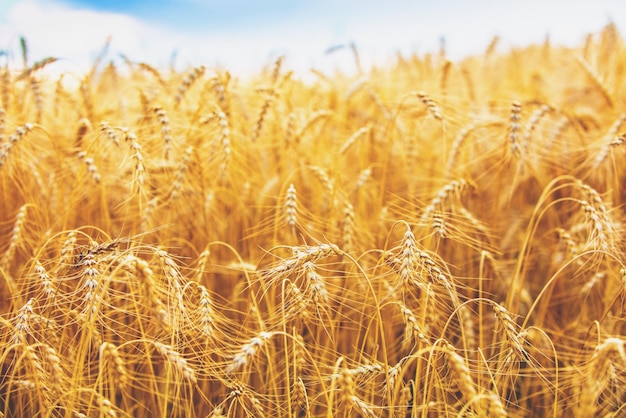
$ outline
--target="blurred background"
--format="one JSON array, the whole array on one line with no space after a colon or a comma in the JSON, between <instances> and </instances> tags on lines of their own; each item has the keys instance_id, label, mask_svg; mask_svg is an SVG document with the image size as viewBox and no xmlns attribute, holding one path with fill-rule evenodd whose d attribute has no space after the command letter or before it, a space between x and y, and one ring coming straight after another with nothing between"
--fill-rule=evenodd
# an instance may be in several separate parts
<instances>
[{"instance_id":1,"label":"blurred background","mask_svg":"<svg viewBox=\"0 0 626 418\"><path fill-rule=\"evenodd\" d=\"M426 1L392 0L381 1L359 0L149 0L0 0L0 49L14 68L21 64L20 37L27 39L30 63L50 55L62 59L50 67L57 71L86 71L111 37L106 60L118 60L120 55L158 67L180 70L199 65L224 68L237 75L254 74L279 55L285 55L287 67L304 76L311 68L327 73L336 70L354 72L355 62L350 46L356 46L364 67L388 64L398 53L405 56L439 51L444 44L448 58L455 60L484 51L495 35L500 38L497 51L544 41L548 35L553 45L578 46L584 41L586 34L598 31L612 21L622 33L626 22L626 0L559 0L555 1L461 0Z\"/></svg>"}]
</instances>

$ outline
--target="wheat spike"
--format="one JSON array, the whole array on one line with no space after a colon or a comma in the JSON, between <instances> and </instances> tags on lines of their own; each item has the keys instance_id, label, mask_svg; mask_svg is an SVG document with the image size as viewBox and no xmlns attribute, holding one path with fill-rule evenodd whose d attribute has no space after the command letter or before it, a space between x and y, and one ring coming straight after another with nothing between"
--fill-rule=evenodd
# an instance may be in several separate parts
<instances>
[{"instance_id":1,"label":"wheat spike","mask_svg":"<svg viewBox=\"0 0 626 418\"><path fill-rule=\"evenodd\" d=\"M175 350L169 345L164 344L154 340L152 343L157 350L181 375L185 379L191 383L195 384L197 381L195 370L189 365L187 361L179 352Z\"/></svg>"},{"instance_id":2,"label":"wheat spike","mask_svg":"<svg viewBox=\"0 0 626 418\"><path fill-rule=\"evenodd\" d=\"M100 363L111 362L112 367L114 383L122 390L126 389L130 382L130 376L126 369L125 362L121 355L118 347L113 344L108 342L105 342L101 344L99 351L100 353Z\"/></svg>"},{"instance_id":3,"label":"wheat spike","mask_svg":"<svg viewBox=\"0 0 626 418\"><path fill-rule=\"evenodd\" d=\"M16 128L15 132L8 137L8 141L4 143L0 151L0 169L4 166L7 159L13 148L30 132L34 129L35 125L27 123Z\"/></svg>"},{"instance_id":4,"label":"wheat spike","mask_svg":"<svg viewBox=\"0 0 626 418\"><path fill-rule=\"evenodd\" d=\"M510 149L513 155L520 156L522 152L522 144L520 144L520 131L522 127L521 122L521 116L522 106L520 102L514 101L512 105L509 120L509 137Z\"/></svg>"},{"instance_id":5,"label":"wheat spike","mask_svg":"<svg viewBox=\"0 0 626 418\"><path fill-rule=\"evenodd\" d=\"M288 227L292 230L296 227L297 223L297 195L296 190L293 184L290 184L288 188L286 197L284 205L285 209L285 217Z\"/></svg>"},{"instance_id":6,"label":"wheat spike","mask_svg":"<svg viewBox=\"0 0 626 418\"><path fill-rule=\"evenodd\" d=\"M176 97L175 95L174 101L176 106L179 106L188 91L197 80L203 76L206 70L205 66L200 66L194 68L185 75L180 86L178 87Z\"/></svg>"},{"instance_id":7,"label":"wheat spike","mask_svg":"<svg viewBox=\"0 0 626 418\"><path fill-rule=\"evenodd\" d=\"M616 362L621 362L622 368L626 363L626 351L624 346L625 342L621 338L613 337L609 337L597 346L588 364L588 373L582 387L581 391L579 407L577 412L578 416L585 417L589 417L596 416L596 411L598 407L598 399L608 384Z\"/></svg>"},{"instance_id":8,"label":"wheat spike","mask_svg":"<svg viewBox=\"0 0 626 418\"><path fill-rule=\"evenodd\" d=\"M164 149L163 147L164 157L166 160L170 158L171 151L173 138L171 133L171 129L170 122L167 112L160 106L157 105L152 108L153 113L157 116L157 120L161 127L161 135L164 142Z\"/></svg>"},{"instance_id":9,"label":"wheat spike","mask_svg":"<svg viewBox=\"0 0 626 418\"><path fill-rule=\"evenodd\" d=\"M454 371L456 376L456 383L460 390L463 397L466 401L470 402L478 396L476 386L471 374L465 358L456 352L455 347L448 345L444 347L444 351L447 355L451 367Z\"/></svg>"},{"instance_id":10,"label":"wheat spike","mask_svg":"<svg viewBox=\"0 0 626 418\"><path fill-rule=\"evenodd\" d=\"M610 128L607 133L604 137L602 141L603 145L600 151L596 156L593 163L593 168L599 167L606 159L611 152L611 148L617 145L621 145L624 141L623 136L618 136L619 131L626 122L626 113L619 116L619 117Z\"/></svg>"},{"instance_id":11,"label":"wheat spike","mask_svg":"<svg viewBox=\"0 0 626 418\"><path fill-rule=\"evenodd\" d=\"M422 103L426 106L431 116L437 120L442 121L443 117L439 107L437 105L428 95L427 93L421 91L417 93L417 96Z\"/></svg>"},{"instance_id":12,"label":"wheat spike","mask_svg":"<svg viewBox=\"0 0 626 418\"><path fill-rule=\"evenodd\" d=\"M271 332L261 331L258 336L252 338L245 344L241 347L238 353L234 355L230 364L226 370L226 374L231 374L248 364L251 359L255 356L257 352L273 335Z\"/></svg>"},{"instance_id":13,"label":"wheat spike","mask_svg":"<svg viewBox=\"0 0 626 418\"><path fill-rule=\"evenodd\" d=\"M9 241L9 245L2 258L0 261L0 265L3 269L8 270L10 264L13 260L17 250L21 243L23 236L25 223L27 219L27 213L28 205L22 205L17 213L16 218Z\"/></svg>"}]
</instances>

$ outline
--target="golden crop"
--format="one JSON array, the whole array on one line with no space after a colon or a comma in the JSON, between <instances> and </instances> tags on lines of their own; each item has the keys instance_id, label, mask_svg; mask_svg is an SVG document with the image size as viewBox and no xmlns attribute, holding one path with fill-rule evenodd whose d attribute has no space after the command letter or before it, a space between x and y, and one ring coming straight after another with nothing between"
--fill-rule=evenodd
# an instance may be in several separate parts
<instances>
[{"instance_id":1,"label":"golden crop","mask_svg":"<svg viewBox=\"0 0 626 418\"><path fill-rule=\"evenodd\" d=\"M3 67L0 74L0 416L9 417L427 417L561 417L626 416L626 274L623 218L626 189L626 46L612 24L575 49L539 44L497 55L491 46L486 53L453 63L442 54L399 58L393 63L357 76L319 74L313 83L298 81L280 59L251 79L238 78L221 69L197 67L183 74L162 72L145 63L95 64L91 73L45 77L45 67L55 65L53 57L28 66L24 43L24 68Z\"/></svg>"}]
</instances>

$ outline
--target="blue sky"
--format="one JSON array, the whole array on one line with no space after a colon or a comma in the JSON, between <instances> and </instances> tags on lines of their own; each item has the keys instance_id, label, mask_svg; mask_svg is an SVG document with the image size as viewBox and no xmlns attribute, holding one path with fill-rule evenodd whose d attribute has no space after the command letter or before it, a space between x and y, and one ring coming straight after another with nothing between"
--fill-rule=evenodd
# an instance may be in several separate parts
<instances>
[{"instance_id":1,"label":"blue sky","mask_svg":"<svg viewBox=\"0 0 626 418\"><path fill-rule=\"evenodd\" d=\"M144 19L177 28L196 29L202 29L208 27L224 27L269 19L278 19L286 17L295 12L315 10L312 5L324 3L299 1L277 0L262 1L236 0L217 1L213 0L204 1L200 0L158 0L154 1L136 0L123 1L89 0L71 0L66 2L76 7L85 7L100 11L125 13L135 16L140 16Z\"/></svg>"},{"instance_id":2,"label":"blue sky","mask_svg":"<svg viewBox=\"0 0 626 418\"><path fill-rule=\"evenodd\" d=\"M403 54L436 52L442 37L446 40L447 51L452 59L483 51L494 35L501 36L500 49L542 41L548 33L553 43L579 45L587 33L596 32L612 20L624 34L626 27L626 0L443 0L437 1L415 0L291 0L151 0L0 0L0 50L8 51L15 62L19 62L19 36L27 38L32 62L50 55L62 58L54 67L83 72L98 54L108 36L112 39L108 59L115 59L119 54L165 68L176 51L176 67L180 70L192 65L220 66L238 74L252 73L281 53L286 56L286 65L303 74L311 68L328 72L336 68L352 72L354 64L349 51L343 50L330 54L323 53L333 45L355 43L366 66L387 63L399 52Z\"/></svg>"}]
</instances>

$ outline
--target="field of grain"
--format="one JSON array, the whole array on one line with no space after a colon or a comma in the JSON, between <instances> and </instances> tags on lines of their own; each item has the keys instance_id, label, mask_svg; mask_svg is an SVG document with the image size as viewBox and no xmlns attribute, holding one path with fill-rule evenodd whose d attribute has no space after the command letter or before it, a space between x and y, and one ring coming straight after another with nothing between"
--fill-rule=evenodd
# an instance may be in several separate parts
<instances>
[{"instance_id":1,"label":"field of grain","mask_svg":"<svg viewBox=\"0 0 626 418\"><path fill-rule=\"evenodd\" d=\"M0 417L626 417L626 269L623 220L626 189L626 45L614 25L609 25L575 49L544 43L497 53L496 40L482 54L453 63L442 50L425 56L398 56L394 63L355 75L315 73L314 82L299 82L281 56L250 78L202 66L181 73L158 70L131 57L116 63L98 60L90 73L46 77L56 58L30 63L25 40L19 59L7 60L0 72Z\"/></svg>"}]
</instances>

